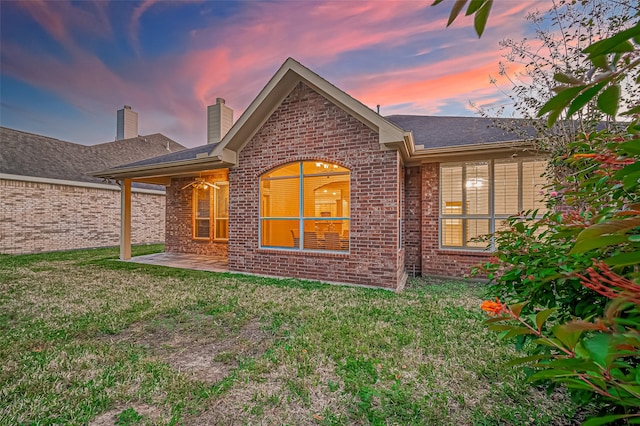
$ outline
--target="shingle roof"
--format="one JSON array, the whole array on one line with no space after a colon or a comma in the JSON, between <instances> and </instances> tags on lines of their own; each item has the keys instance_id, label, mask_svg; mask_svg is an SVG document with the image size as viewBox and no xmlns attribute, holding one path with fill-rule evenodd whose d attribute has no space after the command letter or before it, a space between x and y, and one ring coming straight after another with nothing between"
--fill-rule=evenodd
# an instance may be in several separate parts
<instances>
[{"instance_id":1,"label":"shingle roof","mask_svg":"<svg viewBox=\"0 0 640 426\"><path fill-rule=\"evenodd\" d=\"M471 117L454 117L406 115L392 115L385 118L406 131L413 131L415 145L422 145L426 148L437 148L522 140L523 134L531 138L535 138L535 129L528 125L528 120L518 119ZM502 129L497 125L502 125L508 128L518 128L518 134L509 132Z\"/></svg>"},{"instance_id":2,"label":"shingle roof","mask_svg":"<svg viewBox=\"0 0 640 426\"><path fill-rule=\"evenodd\" d=\"M0 173L64 180L101 183L101 179L92 177L89 173L114 167L124 163L128 163L160 156L167 153L175 153L185 150L184 146L159 133L90 146L82 145L40 135L25 132L4 127L0 127Z\"/></svg>"},{"instance_id":3,"label":"shingle roof","mask_svg":"<svg viewBox=\"0 0 640 426\"><path fill-rule=\"evenodd\" d=\"M505 119L474 117L448 117L408 115L393 115L384 118L406 131L413 131L415 145L422 145L426 148L434 148L522 140L525 133L530 138L534 138L535 130L527 124L527 120L517 119ZM198 154L210 154L218 144L208 144L197 147L121 165L113 168L133 167L169 163L197 158ZM518 127L522 130L519 134L511 133L495 126L500 123L512 127Z\"/></svg>"}]
</instances>

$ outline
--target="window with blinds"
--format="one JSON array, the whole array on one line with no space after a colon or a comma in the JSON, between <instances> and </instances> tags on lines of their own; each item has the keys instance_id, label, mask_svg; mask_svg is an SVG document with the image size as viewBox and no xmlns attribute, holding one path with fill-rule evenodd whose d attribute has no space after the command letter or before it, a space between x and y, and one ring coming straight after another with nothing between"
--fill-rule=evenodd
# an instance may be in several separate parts
<instances>
[{"instance_id":1,"label":"window with blinds","mask_svg":"<svg viewBox=\"0 0 640 426\"><path fill-rule=\"evenodd\" d=\"M261 247L300 250L314 250L344 252L349 252L350 204L350 170L336 164L320 161L300 161L281 166L266 173L260 179L260 211L259 230Z\"/></svg>"},{"instance_id":2,"label":"window with blinds","mask_svg":"<svg viewBox=\"0 0 640 426\"><path fill-rule=\"evenodd\" d=\"M440 245L444 248L487 249L486 243L473 241L477 237L492 233L503 228L508 217L523 211L537 209L539 215L543 214L546 208L542 200L541 191L547 180L542 176L546 168L546 161L538 159L530 160L496 160L462 163L442 164L440 168Z\"/></svg>"},{"instance_id":3,"label":"window with blinds","mask_svg":"<svg viewBox=\"0 0 640 426\"><path fill-rule=\"evenodd\" d=\"M199 240L217 240L224 241L228 240L229 206L229 182L215 182L215 187L209 185L205 186L195 186L193 190L193 238Z\"/></svg>"},{"instance_id":4,"label":"window with blinds","mask_svg":"<svg viewBox=\"0 0 640 426\"><path fill-rule=\"evenodd\" d=\"M215 196L214 199L214 239L224 241L228 240L229 216L229 182L217 182L216 185L218 187L214 189Z\"/></svg>"}]
</instances>

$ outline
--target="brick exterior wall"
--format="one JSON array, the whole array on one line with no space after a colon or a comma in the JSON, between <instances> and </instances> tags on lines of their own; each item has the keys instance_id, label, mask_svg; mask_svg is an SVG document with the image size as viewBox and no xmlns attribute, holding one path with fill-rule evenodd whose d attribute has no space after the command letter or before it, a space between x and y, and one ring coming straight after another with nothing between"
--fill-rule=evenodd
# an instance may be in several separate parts
<instances>
[{"instance_id":1,"label":"brick exterior wall","mask_svg":"<svg viewBox=\"0 0 640 426\"><path fill-rule=\"evenodd\" d=\"M405 265L407 272L411 275L421 273L421 235L422 237L421 228L422 200L421 196L422 190L422 167L408 167L405 169L404 214L404 233L403 237L405 252Z\"/></svg>"},{"instance_id":2,"label":"brick exterior wall","mask_svg":"<svg viewBox=\"0 0 640 426\"><path fill-rule=\"evenodd\" d=\"M422 275L428 275L458 277L468 276L472 267L488 259L490 254L486 252L458 251L454 250L443 250L439 248L439 229L438 225L439 213L439 163L429 163L421 166L422 194L422 219L421 224L422 242L421 253Z\"/></svg>"},{"instance_id":3,"label":"brick exterior wall","mask_svg":"<svg viewBox=\"0 0 640 426\"><path fill-rule=\"evenodd\" d=\"M119 245L120 225L120 191L106 189L46 183L0 179L0 249L0 253L11 254L18 254L111 246ZM165 195L132 192L132 243L137 244L163 242L165 233L164 218Z\"/></svg>"},{"instance_id":4,"label":"brick exterior wall","mask_svg":"<svg viewBox=\"0 0 640 426\"><path fill-rule=\"evenodd\" d=\"M166 228L165 251L176 253L192 253L204 255L227 256L228 252L228 243L224 241L193 240L193 209L192 205L193 193L192 188L182 189L185 185L193 181L193 178L174 178L171 185L167 189ZM228 173L226 169L220 171L212 172L203 177L209 182L228 181Z\"/></svg>"},{"instance_id":5,"label":"brick exterior wall","mask_svg":"<svg viewBox=\"0 0 640 426\"><path fill-rule=\"evenodd\" d=\"M397 229L399 186L399 164L397 151L380 151L378 134L305 85L300 83L286 98L239 154L238 166L230 170L230 223L229 264L230 270L257 274L305 278L389 288L401 288L404 283L404 251L398 250ZM293 161L306 159L334 162L351 169L351 201L350 254L313 253L282 250L259 249L258 241L259 177L274 167Z\"/></svg>"}]
</instances>

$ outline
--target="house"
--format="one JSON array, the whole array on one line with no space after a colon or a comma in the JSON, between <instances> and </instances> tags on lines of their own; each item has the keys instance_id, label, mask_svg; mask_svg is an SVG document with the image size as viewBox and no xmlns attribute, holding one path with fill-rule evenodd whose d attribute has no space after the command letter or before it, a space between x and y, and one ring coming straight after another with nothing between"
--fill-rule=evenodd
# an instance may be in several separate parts
<instances>
[{"instance_id":1,"label":"house","mask_svg":"<svg viewBox=\"0 0 640 426\"><path fill-rule=\"evenodd\" d=\"M115 166L121 163L135 161L185 149L183 146L160 134L137 136L137 115L134 123L136 136L92 146L86 146L4 127L0 127L0 235L0 253L17 254L118 245L120 230L120 187L114 182L110 182L91 176L90 172ZM164 241L165 227L164 217L165 191L163 186L135 184L132 195L133 227L132 243L155 243Z\"/></svg>"},{"instance_id":2,"label":"house","mask_svg":"<svg viewBox=\"0 0 640 426\"><path fill-rule=\"evenodd\" d=\"M228 259L229 271L281 277L294 277L401 290L409 273L460 277L491 254L485 245L472 239L501 227L508 216L530 208L543 207L538 200L545 160L536 155L531 144L492 126L491 120L480 118L400 116L383 117L291 58L287 60L227 132L228 110L222 99L214 106L216 126L209 125L210 144L180 152L112 168L95 175L120 181L126 190L133 181L167 186L166 233L166 252L193 253ZM130 258L128 235L125 228L121 240L123 260ZM211 138L212 127L220 133Z\"/></svg>"}]
</instances>

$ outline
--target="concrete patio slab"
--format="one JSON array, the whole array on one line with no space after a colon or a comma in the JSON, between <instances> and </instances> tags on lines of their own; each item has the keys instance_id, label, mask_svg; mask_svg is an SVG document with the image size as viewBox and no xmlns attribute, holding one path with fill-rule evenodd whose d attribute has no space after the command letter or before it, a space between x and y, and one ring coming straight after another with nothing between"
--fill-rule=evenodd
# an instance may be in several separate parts
<instances>
[{"instance_id":1,"label":"concrete patio slab","mask_svg":"<svg viewBox=\"0 0 640 426\"><path fill-rule=\"evenodd\" d=\"M228 258L220 256L218 257L193 254L183 253L156 253L152 254L133 257L126 262L145 264L155 265L185 269L198 270L217 272L228 272Z\"/></svg>"}]
</instances>

